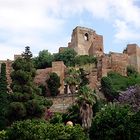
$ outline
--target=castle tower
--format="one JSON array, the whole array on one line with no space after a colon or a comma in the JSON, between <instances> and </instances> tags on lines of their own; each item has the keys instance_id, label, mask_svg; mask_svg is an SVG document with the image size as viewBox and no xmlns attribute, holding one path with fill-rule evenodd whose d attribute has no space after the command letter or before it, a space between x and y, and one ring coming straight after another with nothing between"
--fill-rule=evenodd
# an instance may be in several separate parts
<instances>
[{"instance_id":1,"label":"castle tower","mask_svg":"<svg viewBox=\"0 0 140 140\"><path fill-rule=\"evenodd\" d=\"M82 27L78 27L80 26L76 27L73 31L71 41L68 45L69 48L73 48L77 53L79 55L92 55L101 56L103 53L103 36L96 34L97 33L93 30L88 28Z\"/></svg>"},{"instance_id":2,"label":"castle tower","mask_svg":"<svg viewBox=\"0 0 140 140\"><path fill-rule=\"evenodd\" d=\"M125 54L126 53L127 53L129 58L129 65L134 67L139 73L140 71L140 49L138 45L136 44L128 44L126 50Z\"/></svg>"}]
</instances>

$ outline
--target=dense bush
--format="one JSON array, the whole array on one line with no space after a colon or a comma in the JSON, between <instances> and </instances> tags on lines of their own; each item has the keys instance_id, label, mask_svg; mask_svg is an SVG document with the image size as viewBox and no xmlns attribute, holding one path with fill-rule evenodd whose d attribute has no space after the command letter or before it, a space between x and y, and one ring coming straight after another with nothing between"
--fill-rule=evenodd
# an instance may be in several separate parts
<instances>
[{"instance_id":1,"label":"dense bush","mask_svg":"<svg viewBox=\"0 0 140 140\"><path fill-rule=\"evenodd\" d=\"M85 133L84 133L82 128L78 125L73 126L75 127L67 126L66 126L62 124L55 124L55 125L45 122L47 121L39 120L25 120L27 121L22 121L16 122L9 128L8 129L6 135L8 136L8 140L17 140L15 139L22 140L43 140L47 139L52 140L86 140L86 138Z\"/></svg>"},{"instance_id":2,"label":"dense bush","mask_svg":"<svg viewBox=\"0 0 140 140\"><path fill-rule=\"evenodd\" d=\"M87 64L91 64L92 63L97 64L97 60L95 56L83 55L79 55L75 57L75 65L81 66Z\"/></svg>"},{"instance_id":3,"label":"dense bush","mask_svg":"<svg viewBox=\"0 0 140 140\"><path fill-rule=\"evenodd\" d=\"M137 75L132 75L128 77L120 75L120 74L113 72L109 72L107 76L108 77L103 77L101 80L101 84L103 93L104 93L106 98L110 101L112 101L116 98L118 98L119 92L122 91L126 90L129 86L135 85L140 83L140 77L139 75L135 76Z\"/></svg>"},{"instance_id":4,"label":"dense bush","mask_svg":"<svg viewBox=\"0 0 140 140\"><path fill-rule=\"evenodd\" d=\"M81 124L82 123L80 117L80 106L79 108L78 104L73 104L75 105L71 105L71 106L67 108L67 112L64 114L63 115L63 120L66 124L67 121L71 121L75 124Z\"/></svg>"},{"instance_id":5,"label":"dense bush","mask_svg":"<svg viewBox=\"0 0 140 140\"><path fill-rule=\"evenodd\" d=\"M63 51L58 53L54 55L54 60L57 61L63 61L66 66L74 66L75 64L75 56L78 54L73 50L75 49L68 48L64 50Z\"/></svg>"},{"instance_id":6,"label":"dense bush","mask_svg":"<svg viewBox=\"0 0 140 140\"><path fill-rule=\"evenodd\" d=\"M63 121L62 114L57 112L55 113L53 113L52 117L49 122L53 124L62 123Z\"/></svg>"},{"instance_id":7,"label":"dense bush","mask_svg":"<svg viewBox=\"0 0 140 140\"><path fill-rule=\"evenodd\" d=\"M47 79L46 83L47 81L47 85L50 91L51 95L51 96L55 96L59 94L59 88L61 84L60 83L60 78L57 74L53 72L54 73L50 73L49 78L50 79Z\"/></svg>"},{"instance_id":8,"label":"dense bush","mask_svg":"<svg viewBox=\"0 0 140 140\"><path fill-rule=\"evenodd\" d=\"M40 94L41 92L41 95L46 97L47 96L47 92L46 85L41 84L40 86L39 84L39 89L41 90Z\"/></svg>"},{"instance_id":9,"label":"dense bush","mask_svg":"<svg viewBox=\"0 0 140 140\"><path fill-rule=\"evenodd\" d=\"M51 67L52 65L52 61L54 60L54 56L49 52L47 51L49 50L44 50L40 51L38 56L34 58L33 57L33 62L34 64L36 69L43 69L47 67Z\"/></svg>"},{"instance_id":10,"label":"dense bush","mask_svg":"<svg viewBox=\"0 0 140 140\"><path fill-rule=\"evenodd\" d=\"M1 130L3 131L0 131L0 140L6 140L8 138L5 130Z\"/></svg>"},{"instance_id":11,"label":"dense bush","mask_svg":"<svg viewBox=\"0 0 140 140\"><path fill-rule=\"evenodd\" d=\"M110 104L108 105L107 105L94 117L90 131L90 136L91 140L97 139L100 140L123 140L129 140L133 139L138 140L138 138L140 138L139 124L136 123L140 121L140 117L136 114L132 112L131 112L130 108L126 106L122 106L114 104ZM135 130L135 135L134 133Z\"/></svg>"},{"instance_id":12,"label":"dense bush","mask_svg":"<svg viewBox=\"0 0 140 140\"><path fill-rule=\"evenodd\" d=\"M114 88L112 84L112 79L108 77L103 77L101 80L101 87L104 94L108 101L113 101L115 97L116 99L118 97L118 93Z\"/></svg>"}]
</instances>

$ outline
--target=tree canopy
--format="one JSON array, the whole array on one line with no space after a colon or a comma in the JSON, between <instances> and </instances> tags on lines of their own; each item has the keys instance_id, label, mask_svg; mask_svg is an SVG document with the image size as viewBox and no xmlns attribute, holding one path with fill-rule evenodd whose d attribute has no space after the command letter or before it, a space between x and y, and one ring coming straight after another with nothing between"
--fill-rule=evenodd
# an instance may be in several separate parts
<instances>
[{"instance_id":1,"label":"tree canopy","mask_svg":"<svg viewBox=\"0 0 140 140\"><path fill-rule=\"evenodd\" d=\"M52 65L52 61L54 61L54 56L49 52L47 51L49 50L43 50L41 51L40 51L38 56L34 58L33 59L34 64L37 69L43 69L47 67L51 67Z\"/></svg>"},{"instance_id":2,"label":"tree canopy","mask_svg":"<svg viewBox=\"0 0 140 140\"><path fill-rule=\"evenodd\" d=\"M55 61L63 61L66 66L75 66L75 56L78 54L72 49L68 48L63 51L54 55Z\"/></svg>"},{"instance_id":3,"label":"tree canopy","mask_svg":"<svg viewBox=\"0 0 140 140\"><path fill-rule=\"evenodd\" d=\"M52 103L42 96L39 96L39 92L40 93L38 88L34 83L33 81L35 76L35 69L31 59L32 54L30 51L29 47L26 47L25 50L23 57L16 60L14 62L12 66L13 66L13 71L11 74L12 82L11 87L13 92L14 93L10 94L10 98L11 102L10 101L9 108L8 117L11 122L17 120L23 120L29 118L38 118L42 117L46 107L52 105Z\"/></svg>"}]
</instances>

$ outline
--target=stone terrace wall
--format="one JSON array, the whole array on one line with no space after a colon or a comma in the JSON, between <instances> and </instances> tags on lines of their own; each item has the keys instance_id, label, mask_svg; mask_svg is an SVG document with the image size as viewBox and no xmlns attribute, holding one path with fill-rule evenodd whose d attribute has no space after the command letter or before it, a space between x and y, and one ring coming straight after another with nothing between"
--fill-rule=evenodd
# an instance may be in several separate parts
<instances>
[{"instance_id":1,"label":"stone terrace wall","mask_svg":"<svg viewBox=\"0 0 140 140\"><path fill-rule=\"evenodd\" d=\"M50 111L57 112L65 112L67 108L71 105L75 103L76 99L76 93L75 95L69 94L63 94L65 95L60 95L56 97L50 97L49 100L50 98L53 102L53 104L50 109L52 110Z\"/></svg>"},{"instance_id":2,"label":"stone terrace wall","mask_svg":"<svg viewBox=\"0 0 140 140\"><path fill-rule=\"evenodd\" d=\"M46 85L47 88L46 81L49 77L49 73L53 72L57 73L58 76L60 76L60 82L61 86L59 90L60 90L60 94L63 93L64 93L64 81L65 67L64 63L61 61L55 61L57 62L52 62L52 67L50 68L43 69L39 69L36 71L36 75L34 81L37 85L42 85L40 84Z\"/></svg>"}]
</instances>

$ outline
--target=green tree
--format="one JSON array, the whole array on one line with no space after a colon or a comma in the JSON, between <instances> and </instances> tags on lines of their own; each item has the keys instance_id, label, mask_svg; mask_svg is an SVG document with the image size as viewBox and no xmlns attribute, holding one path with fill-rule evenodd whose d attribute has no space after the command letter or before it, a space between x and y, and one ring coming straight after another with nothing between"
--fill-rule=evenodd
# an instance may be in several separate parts
<instances>
[{"instance_id":1,"label":"green tree","mask_svg":"<svg viewBox=\"0 0 140 140\"><path fill-rule=\"evenodd\" d=\"M46 83L47 81L47 85L49 89L52 96L55 96L59 94L59 89L61 85L60 82L60 78L57 74L53 72L54 73L50 73L49 78L50 79L47 79Z\"/></svg>"},{"instance_id":2,"label":"green tree","mask_svg":"<svg viewBox=\"0 0 140 140\"><path fill-rule=\"evenodd\" d=\"M129 87L140 83L140 75L138 74L132 74L132 73L136 73L131 71L130 73L131 73L129 76L123 76L118 73L114 72L109 72L107 75L107 77L103 77L101 80L101 84L102 90L105 95L105 97L109 100L107 101L112 101L117 98L118 98L118 96L120 92L120 91L124 91Z\"/></svg>"},{"instance_id":3,"label":"green tree","mask_svg":"<svg viewBox=\"0 0 140 140\"><path fill-rule=\"evenodd\" d=\"M8 128L6 134L3 132L4 137L6 136L8 137L7 140L42 140L87 140L87 139L82 127L80 125L76 125L72 127L70 126L65 126L64 124L60 124L60 123L54 125L42 120L24 120L26 121L21 121L15 122L12 126Z\"/></svg>"},{"instance_id":4,"label":"green tree","mask_svg":"<svg viewBox=\"0 0 140 140\"><path fill-rule=\"evenodd\" d=\"M30 47L28 46L25 47L25 52L22 53L22 57L25 59L29 59L30 60L32 56L32 54L30 50Z\"/></svg>"},{"instance_id":5,"label":"green tree","mask_svg":"<svg viewBox=\"0 0 140 140\"><path fill-rule=\"evenodd\" d=\"M117 104L108 104L103 107L100 112L99 111L93 119L92 124L92 125L90 129L90 139L92 140L96 139L101 140L131 140L133 139L138 140L140 135L139 127L140 117L137 116L138 114L131 111L131 109L127 106L121 106Z\"/></svg>"},{"instance_id":6,"label":"green tree","mask_svg":"<svg viewBox=\"0 0 140 140\"><path fill-rule=\"evenodd\" d=\"M7 124L7 120L6 116L7 112L8 99L7 86L6 71L6 65L7 64L3 63L1 65L0 81L0 130L4 129L5 128Z\"/></svg>"},{"instance_id":7,"label":"green tree","mask_svg":"<svg viewBox=\"0 0 140 140\"><path fill-rule=\"evenodd\" d=\"M27 47L26 46L25 51L22 56L24 56L23 57L16 60L14 62L12 66L13 66L13 71L11 74L12 82L11 87L13 91L13 92L10 96L11 103L9 105L8 117L11 122L15 121L16 120L21 120L29 118L38 118L42 117L46 107L52 105L52 103L42 96L39 96L39 91L37 87L35 85L33 81L35 76L35 69L31 59L32 54L31 53L29 47Z\"/></svg>"},{"instance_id":8,"label":"green tree","mask_svg":"<svg viewBox=\"0 0 140 140\"><path fill-rule=\"evenodd\" d=\"M116 98L118 95L118 94L115 90L113 86L110 78L108 77L103 77L101 80L101 87L104 94L108 101L113 101L115 97Z\"/></svg>"},{"instance_id":9,"label":"green tree","mask_svg":"<svg viewBox=\"0 0 140 140\"><path fill-rule=\"evenodd\" d=\"M75 65L81 66L86 64L90 64L94 63L96 66L97 62L97 58L95 56L83 55L79 55L75 57Z\"/></svg>"},{"instance_id":10,"label":"green tree","mask_svg":"<svg viewBox=\"0 0 140 140\"><path fill-rule=\"evenodd\" d=\"M0 81L0 93L3 93L1 92L6 93L7 91L7 84L6 71L6 64L4 63L1 64L1 68Z\"/></svg>"},{"instance_id":11,"label":"green tree","mask_svg":"<svg viewBox=\"0 0 140 140\"><path fill-rule=\"evenodd\" d=\"M75 56L78 54L72 49L68 48L63 51L54 55L55 61L63 61L66 66L74 66L75 64Z\"/></svg>"},{"instance_id":12,"label":"green tree","mask_svg":"<svg viewBox=\"0 0 140 140\"><path fill-rule=\"evenodd\" d=\"M43 69L47 67L51 67L52 65L52 61L54 60L54 56L49 52L47 51L49 50L42 50L44 51L40 51L38 56L34 58L33 57L33 61L34 63L36 68L39 69Z\"/></svg>"}]
</instances>

